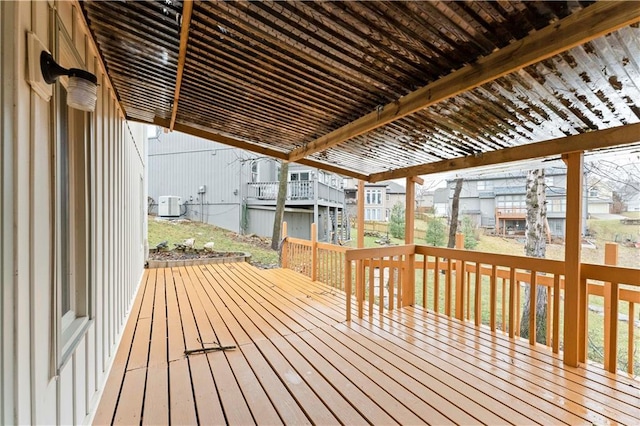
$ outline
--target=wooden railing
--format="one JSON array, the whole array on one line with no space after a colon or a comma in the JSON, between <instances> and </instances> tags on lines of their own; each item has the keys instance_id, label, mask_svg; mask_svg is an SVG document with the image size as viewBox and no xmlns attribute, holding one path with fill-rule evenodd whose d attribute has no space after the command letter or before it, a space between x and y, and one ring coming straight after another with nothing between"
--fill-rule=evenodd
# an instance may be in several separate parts
<instances>
[{"instance_id":1,"label":"wooden railing","mask_svg":"<svg viewBox=\"0 0 640 426\"><path fill-rule=\"evenodd\" d=\"M343 246L319 242L317 240L316 224L312 224L311 231L312 241L289 237L287 235L287 224L283 221L283 241L281 267L293 270L309 277L315 281L319 281L340 290L344 290L344 284L343 280L345 260L345 254L348 248Z\"/></svg>"},{"instance_id":2,"label":"wooden railing","mask_svg":"<svg viewBox=\"0 0 640 426\"><path fill-rule=\"evenodd\" d=\"M621 369L631 374L635 373L634 361L637 357L635 343L635 304L640 302L640 270L606 265L581 264L581 282L586 296L604 298L604 315L588 315L588 302L580 312L580 318L564 318L564 262L519 256L502 255L416 245L409 245L386 248L349 250L346 254L345 282L355 285L356 313L360 319L364 314L363 304L368 301L368 314L372 315L377 307L379 312L408 304L419 304L428 309L465 321L473 322L477 326L487 326L493 331L503 332L514 338L526 335L530 344L536 345L537 327L545 328L541 341L556 354L563 348L563 324L567 321L578 321L581 325L581 363L588 360L588 322L604 321L604 367L611 372L616 372L621 358ZM529 300L536 300L536 294L546 290L546 322L537 322L536 309L531 310L527 323L522 325L525 291L530 293ZM407 260L415 256L415 300L407 302L404 296L411 291L412 280L406 273L410 270ZM346 286L347 300L347 320L353 313L351 286ZM620 304L624 305L627 316L618 321ZM626 319L626 329L618 339L619 325ZM386 302L395 298L396 303Z\"/></svg>"},{"instance_id":3,"label":"wooden railing","mask_svg":"<svg viewBox=\"0 0 640 426\"><path fill-rule=\"evenodd\" d=\"M358 318L363 318L365 298L368 302L368 316L373 316L376 304L381 314L385 307L389 310L393 310L395 305L399 308L407 304L407 296L412 295L410 286L413 282L413 277L408 277L409 265L416 246L410 245L389 247L347 250L345 257L344 277L347 309L347 321L351 320L351 308L353 288L355 284L355 292Z\"/></svg>"},{"instance_id":4,"label":"wooden railing","mask_svg":"<svg viewBox=\"0 0 640 426\"><path fill-rule=\"evenodd\" d=\"M415 245L360 249L347 249L346 247L287 237L282 250L282 265L346 292L346 318L350 321L354 311L359 318L363 318L366 309L369 316L413 304L480 326L487 326L492 332L503 332L513 339L526 335L530 344L536 345L537 329L542 326L545 330L540 341L557 354L563 347L563 324L568 321L577 321L582 325L580 339L580 360L585 363L589 358L589 328L594 329L601 320L604 331L602 358L593 358L610 372L625 371L631 375L637 372L639 346L636 342L636 327L637 306L640 302L640 269L615 266L617 257L617 244L606 244L605 265L580 264L582 297L601 298L602 312L589 314L589 302L582 303L578 318L566 318L564 314L564 262L553 260ZM523 330L524 293L530 292L529 300L536 300L536 294L546 291L546 322L537 322L536 309L532 309L526 324L527 331ZM460 234L456 242L460 248L463 244L463 238ZM311 233L315 236L315 225Z\"/></svg>"}]
</instances>

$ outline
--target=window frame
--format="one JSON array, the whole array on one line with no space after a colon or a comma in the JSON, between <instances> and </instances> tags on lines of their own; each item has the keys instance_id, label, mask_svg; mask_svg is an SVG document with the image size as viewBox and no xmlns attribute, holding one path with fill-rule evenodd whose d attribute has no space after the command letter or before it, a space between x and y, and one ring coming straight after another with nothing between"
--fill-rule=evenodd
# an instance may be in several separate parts
<instances>
[{"instance_id":1,"label":"window frame","mask_svg":"<svg viewBox=\"0 0 640 426\"><path fill-rule=\"evenodd\" d=\"M52 238L53 284L54 344L52 368L58 369L68 361L84 335L92 320L92 314L91 257L92 234L91 229L91 142L94 138L93 114L66 106L67 77L63 76L55 83L51 104L51 172L53 233ZM52 51L57 53L58 61L70 67L86 68L71 39L62 26L57 14L52 13L54 33L52 40L54 44ZM67 294L70 303L65 307L64 300ZM62 291L68 285L68 292Z\"/></svg>"}]
</instances>

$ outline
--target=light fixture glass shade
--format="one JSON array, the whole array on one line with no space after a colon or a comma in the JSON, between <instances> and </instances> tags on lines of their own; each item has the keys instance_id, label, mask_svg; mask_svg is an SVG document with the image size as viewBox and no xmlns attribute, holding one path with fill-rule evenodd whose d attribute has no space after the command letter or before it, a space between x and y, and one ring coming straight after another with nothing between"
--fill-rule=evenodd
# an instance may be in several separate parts
<instances>
[{"instance_id":1,"label":"light fixture glass shade","mask_svg":"<svg viewBox=\"0 0 640 426\"><path fill-rule=\"evenodd\" d=\"M74 76L69 77L67 91L68 91L67 100L67 105L73 108L85 111L93 112L95 109L97 97L97 88L96 84L81 77Z\"/></svg>"}]
</instances>

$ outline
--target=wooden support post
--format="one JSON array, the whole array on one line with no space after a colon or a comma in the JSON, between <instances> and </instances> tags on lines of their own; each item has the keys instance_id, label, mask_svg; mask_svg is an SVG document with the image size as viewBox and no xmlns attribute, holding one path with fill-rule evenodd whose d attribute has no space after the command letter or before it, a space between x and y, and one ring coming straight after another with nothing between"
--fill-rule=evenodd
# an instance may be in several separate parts
<instances>
[{"instance_id":1,"label":"wooden support post","mask_svg":"<svg viewBox=\"0 0 640 426\"><path fill-rule=\"evenodd\" d=\"M405 244L414 244L415 224L415 179L409 176L406 180L405 236ZM406 255L405 277L403 281L402 300L402 306L409 306L415 304L415 254Z\"/></svg>"},{"instance_id":2,"label":"wooden support post","mask_svg":"<svg viewBox=\"0 0 640 426\"><path fill-rule=\"evenodd\" d=\"M584 324L580 324L580 310L585 308L586 301L580 300L581 293L580 289L581 281L580 273L581 249L583 170L583 152L575 152L562 156L567 165L567 199L565 257L565 288L564 311L564 364L574 367L579 366L580 348L580 331Z\"/></svg>"},{"instance_id":3,"label":"wooden support post","mask_svg":"<svg viewBox=\"0 0 640 426\"><path fill-rule=\"evenodd\" d=\"M364 222L365 210L364 206L365 194L365 182L361 180L358 181L357 200L357 248L364 248Z\"/></svg>"},{"instance_id":4,"label":"wooden support post","mask_svg":"<svg viewBox=\"0 0 640 426\"><path fill-rule=\"evenodd\" d=\"M312 259L311 270L311 281L317 281L318 269L318 258L317 235L317 227L316 223L311 223L311 241L312 245L311 250Z\"/></svg>"},{"instance_id":5,"label":"wooden support post","mask_svg":"<svg viewBox=\"0 0 640 426\"><path fill-rule=\"evenodd\" d=\"M455 264L456 277L455 314L456 318L462 321L464 318L464 310L465 292L464 279L465 271L463 271L463 261L457 260ZM460 249L464 249L464 235L461 233L456 233L456 239L455 248Z\"/></svg>"},{"instance_id":6,"label":"wooden support post","mask_svg":"<svg viewBox=\"0 0 640 426\"><path fill-rule=\"evenodd\" d=\"M604 284L604 366L607 371L614 373L617 371L617 358L618 316L619 292L618 287L618 283L606 282ZM618 260L618 244L612 243L605 243L605 252L604 263L607 265L616 265ZM630 322L633 323L633 318L629 317ZM633 362L630 357L629 362Z\"/></svg>"},{"instance_id":7,"label":"wooden support post","mask_svg":"<svg viewBox=\"0 0 640 426\"><path fill-rule=\"evenodd\" d=\"M288 244L287 235L288 237L287 230L287 222L283 220L282 224L282 228L281 233L282 237L281 256L281 267L283 268L287 268L288 266Z\"/></svg>"}]
</instances>

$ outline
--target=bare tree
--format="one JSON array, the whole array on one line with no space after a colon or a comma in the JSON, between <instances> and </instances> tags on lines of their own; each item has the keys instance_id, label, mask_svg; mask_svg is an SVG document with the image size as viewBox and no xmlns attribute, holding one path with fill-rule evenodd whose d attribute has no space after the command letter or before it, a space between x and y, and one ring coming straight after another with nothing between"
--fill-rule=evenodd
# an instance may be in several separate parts
<instances>
[{"instance_id":1,"label":"bare tree","mask_svg":"<svg viewBox=\"0 0 640 426\"><path fill-rule=\"evenodd\" d=\"M447 247L451 248L455 247L455 238L457 231L458 227L459 209L459 201L460 195L462 188L463 182L463 178L457 178L455 182L456 184L454 191L452 202L452 207L449 227L449 231L448 242Z\"/></svg>"},{"instance_id":2,"label":"bare tree","mask_svg":"<svg viewBox=\"0 0 640 426\"><path fill-rule=\"evenodd\" d=\"M273 250L278 250L280 245L281 227L283 220L287 192L288 174L288 162L282 160L280 170L278 192L273 228L272 241L271 246Z\"/></svg>"},{"instance_id":3,"label":"bare tree","mask_svg":"<svg viewBox=\"0 0 640 426\"><path fill-rule=\"evenodd\" d=\"M525 256L543 258L546 254L546 232L545 234L547 216L544 168L528 171L526 182L526 204L527 212L526 223ZM546 344L547 305L547 290L545 286L537 286L535 305L536 315L536 342ZM529 338L529 324L531 300L530 295L530 287L525 287L525 299L520 326L521 336L525 338Z\"/></svg>"}]
</instances>

